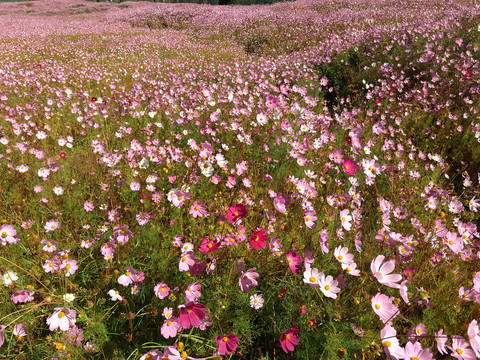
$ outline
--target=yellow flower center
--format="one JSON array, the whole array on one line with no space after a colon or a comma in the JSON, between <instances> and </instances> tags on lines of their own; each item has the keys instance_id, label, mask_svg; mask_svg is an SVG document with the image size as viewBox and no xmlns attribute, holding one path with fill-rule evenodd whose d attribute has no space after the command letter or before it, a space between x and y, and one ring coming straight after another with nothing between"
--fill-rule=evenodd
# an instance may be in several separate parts
<instances>
[{"instance_id":1,"label":"yellow flower center","mask_svg":"<svg viewBox=\"0 0 480 360\"><path fill-rule=\"evenodd\" d=\"M388 341L384 341L384 344L388 347L392 346L391 345L391 342L387 340Z\"/></svg>"},{"instance_id":2,"label":"yellow flower center","mask_svg":"<svg viewBox=\"0 0 480 360\"><path fill-rule=\"evenodd\" d=\"M290 335L288 334L286 334L285 337L286 340L289 340L290 339Z\"/></svg>"},{"instance_id":3,"label":"yellow flower center","mask_svg":"<svg viewBox=\"0 0 480 360\"><path fill-rule=\"evenodd\" d=\"M312 276L313 277L310 277L309 281L313 283L316 282L316 278Z\"/></svg>"},{"instance_id":4,"label":"yellow flower center","mask_svg":"<svg viewBox=\"0 0 480 360\"><path fill-rule=\"evenodd\" d=\"M167 326L170 326L172 323L172 321L168 321L167 324Z\"/></svg>"},{"instance_id":5,"label":"yellow flower center","mask_svg":"<svg viewBox=\"0 0 480 360\"><path fill-rule=\"evenodd\" d=\"M338 257L338 260L342 260L343 258L342 254L341 256L340 254Z\"/></svg>"},{"instance_id":6,"label":"yellow flower center","mask_svg":"<svg viewBox=\"0 0 480 360\"><path fill-rule=\"evenodd\" d=\"M328 285L326 285L325 288L325 290L328 290L326 291L330 290L330 286Z\"/></svg>"},{"instance_id":7,"label":"yellow flower center","mask_svg":"<svg viewBox=\"0 0 480 360\"><path fill-rule=\"evenodd\" d=\"M66 266L66 269L70 269L71 267L70 263L69 265L68 263Z\"/></svg>"},{"instance_id":8,"label":"yellow flower center","mask_svg":"<svg viewBox=\"0 0 480 360\"><path fill-rule=\"evenodd\" d=\"M221 339L225 342L229 341L227 340L229 339L225 336Z\"/></svg>"},{"instance_id":9,"label":"yellow flower center","mask_svg":"<svg viewBox=\"0 0 480 360\"><path fill-rule=\"evenodd\" d=\"M380 309L380 305L378 304L376 304L375 307L375 309L379 310Z\"/></svg>"},{"instance_id":10,"label":"yellow flower center","mask_svg":"<svg viewBox=\"0 0 480 360\"><path fill-rule=\"evenodd\" d=\"M459 349L456 349L457 354L462 355L463 353L463 351L462 350L458 348Z\"/></svg>"},{"instance_id":11,"label":"yellow flower center","mask_svg":"<svg viewBox=\"0 0 480 360\"><path fill-rule=\"evenodd\" d=\"M64 311L61 311L58 315L59 318L62 318L66 315Z\"/></svg>"}]
</instances>

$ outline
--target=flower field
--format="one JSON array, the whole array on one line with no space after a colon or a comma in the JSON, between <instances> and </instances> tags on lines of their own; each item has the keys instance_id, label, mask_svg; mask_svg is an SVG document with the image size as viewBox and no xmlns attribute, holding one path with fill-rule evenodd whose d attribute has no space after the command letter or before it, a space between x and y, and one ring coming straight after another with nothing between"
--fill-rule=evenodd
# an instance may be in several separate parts
<instances>
[{"instance_id":1,"label":"flower field","mask_svg":"<svg viewBox=\"0 0 480 360\"><path fill-rule=\"evenodd\" d=\"M464 0L333 0L300 0L261 6L220 6L138 2L100 3L77 0L41 0L0 4L0 359L263 359L404 359L480 359L480 4Z\"/></svg>"}]
</instances>

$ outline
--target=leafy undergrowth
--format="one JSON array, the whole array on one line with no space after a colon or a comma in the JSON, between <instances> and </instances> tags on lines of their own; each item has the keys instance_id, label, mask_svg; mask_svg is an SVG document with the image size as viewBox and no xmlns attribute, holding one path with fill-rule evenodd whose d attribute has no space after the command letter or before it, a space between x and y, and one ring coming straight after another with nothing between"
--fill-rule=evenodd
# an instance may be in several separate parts
<instances>
[{"instance_id":1,"label":"leafy undergrowth","mask_svg":"<svg viewBox=\"0 0 480 360\"><path fill-rule=\"evenodd\" d=\"M133 10L113 7L107 11L92 12L92 18L64 17L62 30L47 26L43 15L3 16L4 37L0 38L0 228L0 357L7 359L187 359L196 358L275 359L474 359L480 352L480 293L478 207L480 145L479 97L480 9L461 2L391 5L380 2L349 2L341 12L329 2L300 1L259 8L258 20L245 8L189 5L132 5ZM27 26L22 36L15 23Z\"/></svg>"}]
</instances>

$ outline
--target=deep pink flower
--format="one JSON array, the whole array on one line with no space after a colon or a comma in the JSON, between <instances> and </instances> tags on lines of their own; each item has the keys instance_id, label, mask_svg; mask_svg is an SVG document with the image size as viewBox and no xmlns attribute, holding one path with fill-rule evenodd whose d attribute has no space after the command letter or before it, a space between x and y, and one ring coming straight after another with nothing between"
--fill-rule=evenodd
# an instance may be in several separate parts
<instances>
[{"instance_id":1,"label":"deep pink flower","mask_svg":"<svg viewBox=\"0 0 480 360\"><path fill-rule=\"evenodd\" d=\"M354 175L356 172L357 165L355 163L352 159L348 158L347 157L344 161L342 166L346 174L350 175Z\"/></svg>"},{"instance_id":2,"label":"deep pink flower","mask_svg":"<svg viewBox=\"0 0 480 360\"><path fill-rule=\"evenodd\" d=\"M212 252L216 252L219 249L220 245L218 241L214 240L210 240L210 239L208 236L203 239L199 248L199 251L203 252L206 254L208 254Z\"/></svg>"},{"instance_id":3,"label":"deep pink flower","mask_svg":"<svg viewBox=\"0 0 480 360\"><path fill-rule=\"evenodd\" d=\"M266 231L265 229L261 229L261 230L253 232L251 237L249 239L250 243L255 249L260 250L266 246L268 240L268 236L266 235Z\"/></svg>"},{"instance_id":4,"label":"deep pink flower","mask_svg":"<svg viewBox=\"0 0 480 360\"><path fill-rule=\"evenodd\" d=\"M179 308L180 313L178 317L178 321L180 325L183 329L188 329L193 326L193 327L197 327L200 325L200 321L206 317L206 308L204 304L190 302L184 305L180 305Z\"/></svg>"},{"instance_id":5,"label":"deep pink flower","mask_svg":"<svg viewBox=\"0 0 480 360\"><path fill-rule=\"evenodd\" d=\"M242 219L243 218L247 215L248 211L248 209L245 205L241 204L237 204L230 206L227 212L227 218L231 223L235 223L238 219Z\"/></svg>"},{"instance_id":6,"label":"deep pink flower","mask_svg":"<svg viewBox=\"0 0 480 360\"><path fill-rule=\"evenodd\" d=\"M218 351L220 355L228 355L233 353L236 349L238 345L239 338L234 334L230 334L221 336L216 336L216 342L218 343L219 347L218 346Z\"/></svg>"},{"instance_id":7,"label":"deep pink flower","mask_svg":"<svg viewBox=\"0 0 480 360\"><path fill-rule=\"evenodd\" d=\"M286 254L287 262L292 272L295 274L299 273L302 268L300 264L302 263L302 257L296 252L287 252Z\"/></svg>"},{"instance_id":8,"label":"deep pink flower","mask_svg":"<svg viewBox=\"0 0 480 360\"><path fill-rule=\"evenodd\" d=\"M297 335L301 331L297 328L290 328L285 331L282 334L279 340L281 344L283 350L287 353L290 351L294 351L295 350L295 346L299 344L299 339Z\"/></svg>"}]
</instances>

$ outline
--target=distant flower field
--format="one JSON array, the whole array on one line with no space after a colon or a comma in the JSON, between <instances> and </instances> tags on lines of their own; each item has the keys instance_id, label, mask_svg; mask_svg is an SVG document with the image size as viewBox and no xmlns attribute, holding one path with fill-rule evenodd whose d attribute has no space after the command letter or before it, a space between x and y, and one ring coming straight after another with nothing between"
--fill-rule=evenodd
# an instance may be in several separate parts
<instances>
[{"instance_id":1,"label":"distant flower field","mask_svg":"<svg viewBox=\"0 0 480 360\"><path fill-rule=\"evenodd\" d=\"M370 359L413 360L480 359L480 4L461 0L392 1L302 0L265 6L220 6L137 2L99 3L77 0L0 3L0 359L264 359Z\"/></svg>"}]
</instances>

